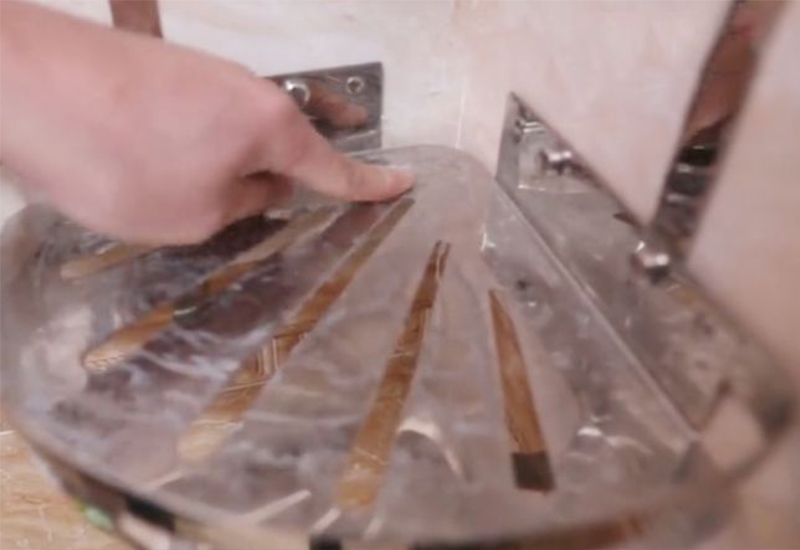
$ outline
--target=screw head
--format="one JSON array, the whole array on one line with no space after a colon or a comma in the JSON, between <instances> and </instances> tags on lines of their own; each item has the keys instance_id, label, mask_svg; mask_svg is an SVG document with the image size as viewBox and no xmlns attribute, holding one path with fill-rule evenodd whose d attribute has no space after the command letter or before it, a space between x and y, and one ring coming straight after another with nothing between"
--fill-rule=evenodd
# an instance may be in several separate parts
<instances>
[{"instance_id":1,"label":"screw head","mask_svg":"<svg viewBox=\"0 0 800 550\"><path fill-rule=\"evenodd\" d=\"M310 100L311 93L309 85L304 80L298 79L286 79L282 85L284 89L295 101L300 108L303 109L307 106Z\"/></svg>"},{"instance_id":2,"label":"screw head","mask_svg":"<svg viewBox=\"0 0 800 550\"><path fill-rule=\"evenodd\" d=\"M351 76L346 79L345 84L345 88L350 95L355 95L359 94L365 90L366 86L366 82L362 77L358 76Z\"/></svg>"},{"instance_id":3,"label":"screw head","mask_svg":"<svg viewBox=\"0 0 800 550\"><path fill-rule=\"evenodd\" d=\"M529 118L523 115L519 115L514 121L513 130L513 136L516 142L521 142L524 136L537 131L541 128L541 124L534 119Z\"/></svg>"},{"instance_id":4,"label":"screw head","mask_svg":"<svg viewBox=\"0 0 800 550\"><path fill-rule=\"evenodd\" d=\"M529 133L541 128L541 124L536 120L532 119L522 116L518 116L515 120L514 125L517 130L522 133Z\"/></svg>"},{"instance_id":5,"label":"screw head","mask_svg":"<svg viewBox=\"0 0 800 550\"><path fill-rule=\"evenodd\" d=\"M642 240L638 243L636 248L631 257L631 261L635 269L646 276L653 282L658 282L664 279L669 273L671 265L671 258L668 252L664 249Z\"/></svg>"}]
</instances>

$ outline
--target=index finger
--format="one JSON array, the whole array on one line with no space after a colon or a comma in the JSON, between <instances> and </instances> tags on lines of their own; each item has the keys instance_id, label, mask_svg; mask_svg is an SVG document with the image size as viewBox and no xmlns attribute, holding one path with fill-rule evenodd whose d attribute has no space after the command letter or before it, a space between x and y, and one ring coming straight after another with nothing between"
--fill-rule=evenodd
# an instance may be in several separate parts
<instances>
[{"instance_id":1,"label":"index finger","mask_svg":"<svg viewBox=\"0 0 800 550\"><path fill-rule=\"evenodd\" d=\"M290 177L306 187L335 198L358 201L378 201L394 197L409 189L415 180L410 173L382 166L368 164L354 160L334 150L330 143L318 133L288 95L274 85L269 89L269 96L261 100L270 102L258 130L256 159L252 171L268 171Z\"/></svg>"}]
</instances>

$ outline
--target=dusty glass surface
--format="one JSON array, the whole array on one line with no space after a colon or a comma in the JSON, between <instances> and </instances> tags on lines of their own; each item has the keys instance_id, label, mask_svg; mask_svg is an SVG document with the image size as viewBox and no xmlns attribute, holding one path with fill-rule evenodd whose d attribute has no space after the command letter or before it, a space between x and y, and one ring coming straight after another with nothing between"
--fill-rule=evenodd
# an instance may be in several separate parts
<instances>
[{"instance_id":1,"label":"dusty glass surface","mask_svg":"<svg viewBox=\"0 0 800 550\"><path fill-rule=\"evenodd\" d=\"M122 493L138 495L169 515L175 537L251 541L268 533L275 548L307 547L309 539L369 541L371 545L582 535L585 547L653 536L675 543L700 531L684 520L704 509L764 454L788 420L790 399L770 371L758 373L748 360L714 373L725 380L726 396L698 427L685 421L673 393L662 388L631 350L612 310L616 298L652 299L643 283L609 290L598 300L586 267L616 276L630 268L607 241L618 236L627 243L633 228L615 219L596 221L591 189L575 175L565 186L527 180L519 187L534 207L498 185L486 169L469 157L448 148L422 146L367 153L369 159L410 168L419 176L415 191L395 202L375 205L319 205L279 218L246 220L205 246L153 251L85 277L66 280L59 275L65 260L101 253L110 243L42 211L27 210L4 235L3 260L17 267L3 273L2 396L12 421L42 452ZM657 338L658 357L680 370L683 355L666 352L702 338L708 326L700 324L683 338ZM593 262L581 253L596 237L601 258ZM91 363L98 350L112 351L113 360ZM639 307L640 315L660 315L660 307ZM548 220L539 226L530 222L530 213ZM606 530L587 535L579 530L596 526ZM569 246L578 234L584 246Z\"/></svg>"}]
</instances>

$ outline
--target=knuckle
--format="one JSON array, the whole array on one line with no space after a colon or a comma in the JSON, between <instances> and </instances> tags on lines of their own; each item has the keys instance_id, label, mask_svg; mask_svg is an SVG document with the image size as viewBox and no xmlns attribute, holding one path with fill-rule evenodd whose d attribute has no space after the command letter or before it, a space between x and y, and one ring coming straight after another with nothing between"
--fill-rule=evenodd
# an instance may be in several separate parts
<instances>
[{"instance_id":1,"label":"knuckle","mask_svg":"<svg viewBox=\"0 0 800 550\"><path fill-rule=\"evenodd\" d=\"M313 132L304 115L295 104L293 99L274 85L273 88L259 89L253 108L249 111L246 134L253 137L253 142L248 149L248 155L256 156L263 168L268 167L270 171L279 172L289 170L302 161L309 152Z\"/></svg>"},{"instance_id":2,"label":"knuckle","mask_svg":"<svg viewBox=\"0 0 800 550\"><path fill-rule=\"evenodd\" d=\"M302 120L303 115L290 96L280 91L276 91L265 96L260 103L260 123L280 130L287 129Z\"/></svg>"}]
</instances>

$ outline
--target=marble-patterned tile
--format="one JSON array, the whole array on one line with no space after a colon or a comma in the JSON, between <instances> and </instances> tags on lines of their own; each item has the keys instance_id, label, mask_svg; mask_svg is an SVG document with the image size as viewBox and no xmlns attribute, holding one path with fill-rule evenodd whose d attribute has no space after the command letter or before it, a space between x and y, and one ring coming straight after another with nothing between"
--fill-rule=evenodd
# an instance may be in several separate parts
<instances>
[{"instance_id":1,"label":"marble-patterned tile","mask_svg":"<svg viewBox=\"0 0 800 550\"><path fill-rule=\"evenodd\" d=\"M130 546L93 526L79 513L78 505L71 499L65 496L43 472L26 443L12 430L0 432L0 548L7 550L23 549L30 550L131 550Z\"/></svg>"}]
</instances>

